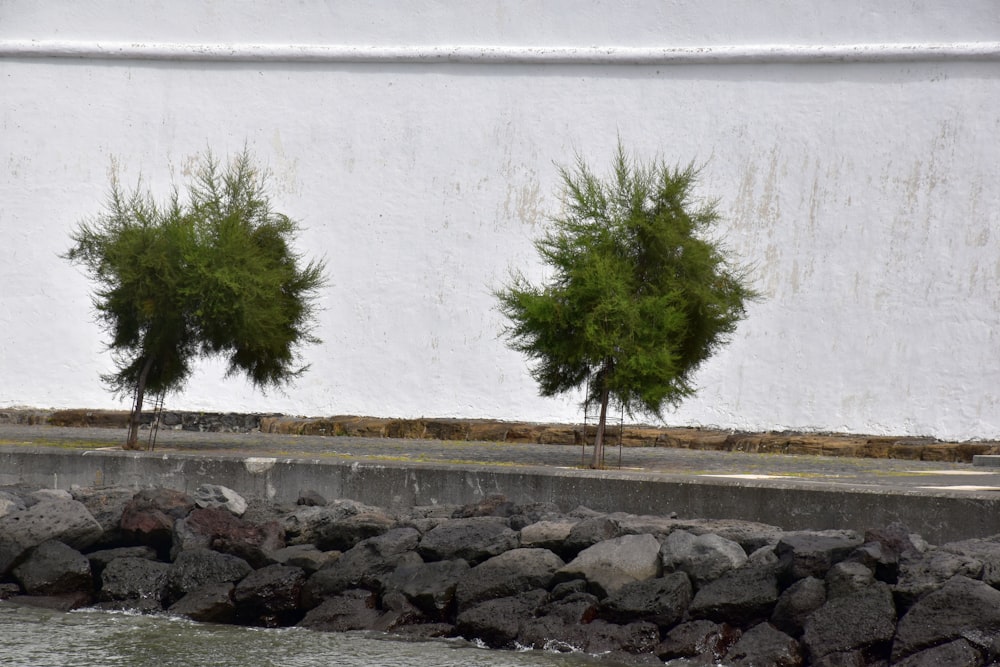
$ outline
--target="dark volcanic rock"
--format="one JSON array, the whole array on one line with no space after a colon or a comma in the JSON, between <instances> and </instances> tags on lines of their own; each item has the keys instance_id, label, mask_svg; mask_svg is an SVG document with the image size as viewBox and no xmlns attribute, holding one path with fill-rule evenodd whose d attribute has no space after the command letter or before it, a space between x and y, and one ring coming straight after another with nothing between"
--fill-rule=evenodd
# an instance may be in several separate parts
<instances>
[{"instance_id":1,"label":"dark volcanic rock","mask_svg":"<svg viewBox=\"0 0 1000 667\"><path fill-rule=\"evenodd\" d=\"M888 657L889 649L896 626L896 612L888 585L880 582L867 589L853 594L830 599L810 616L804 627L803 643L813 662L831 654L853 651L862 651L871 659L883 659Z\"/></svg>"},{"instance_id":2,"label":"dark volcanic rock","mask_svg":"<svg viewBox=\"0 0 1000 667\"><path fill-rule=\"evenodd\" d=\"M939 589L918 600L899 622L892 648L892 658L897 661L924 649L957 639L963 638L979 646L989 646L1000 634L1000 592L984 583L961 576L954 576Z\"/></svg>"},{"instance_id":3,"label":"dark volcanic rock","mask_svg":"<svg viewBox=\"0 0 1000 667\"><path fill-rule=\"evenodd\" d=\"M955 576L963 576L977 580L983 569L982 561L965 555L953 553L942 549L932 549L913 558L907 558L900 561L898 581L893 588L897 603L903 613L923 596L938 589Z\"/></svg>"},{"instance_id":4,"label":"dark volcanic rock","mask_svg":"<svg viewBox=\"0 0 1000 667\"><path fill-rule=\"evenodd\" d=\"M196 548L207 548L241 557L256 568L264 567L274 562L270 554L285 547L284 531L278 523L273 521L260 525L244 521L224 508L193 509L185 518L176 521L174 529L172 553L173 557L182 550Z\"/></svg>"},{"instance_id":5,"label":"dark volcanic rock","mask_svg":"<svg viewBox=\"0 0 1000 667\"><path fill-rule=\"evenodd\" d=\"M94 577L99 580L104 569L110 562L117 558L140 558L148 560L156 560L157 556L156 552L151 547L143 546L137 546L133 547L117 547L91 552L87 554Z\"/></svg>"},{"instance_id":6,"label":"dark volcanic rock","mask_svg":"<svg viewBox=\"0 0 1000 667\"><path fill-rule=\"evenodd\" d=\"M696 586L715 579L726 572L739 567L746 563L748 558L744 550L738 543L710 533L697 536L683 530L676 530L664 539L661 551L661 557L664 572L685 572Z\"/></svg>"},{"instance_id":7,"label":"dark volcanic rock","mask_svg":"<svg viewBox=\"0 0 1000 667\"><path fill-rule=\"evenodd\" d=\"M791 582L809 576L824 578L828 570L836 563L842 560L863 543L862 539L856 532L848 530L828 530L824 531L801 531L785 533L776 545L775 551L780 561L784 577Z\"/></svg>"},{"instance_id":8,"label":"dark volcanic rock","mask_svg":"<svg viewBox=\"0 0 1000 667\"><path fill-rule=\"evenodd\" d=\"M958 639L951 642L923 650L902 660L893 663L894 667L979 667L984 664L984 654L975 646L965 639Z\"/></svg>"},{"instance_id":9,"label":"dark volcanic rock","mask_svg":"<svg viewBox=\"0 0 1000 667\"><path fill-rule=\"evenodd\" d=\"M654 651L661 659L668 660L688 658L699 658L706 659L708 664L713 664L723 659L731 648L742 636L742 631L727 624L719 624L706 620L697 620L678 625L667 633Z\"/></svg>"},{"instance_id":10,"label":"dark volcanic rock","mask_svg":"<svg viewBox=\"0 0 1000 667\"><path fill-rule=\"evenodd\" d=\"M824 582L814 577L807 577L797 581L781 593L771 617L771 622L780 630L796 638L801 636L806 621L811 614L826 602L826 586Z\"/></svg>"},{"instance_id":11,"label":"dark volcanic rock","mask_svg":"<svg viewBox=\"0 0 1000 667\"><path fill-rule=\"evenodd\" d=\"M459 609L464 609L491 598L507 597L536 588L548 589L556 571L565 564L558 556L546 549L513 549L487 560L468 571L459 579L455 594Z\"/></svg>"},{"instance_id":12,"label":"dark volcanic rock","mask_svg":"<svg viewBox=\"0 0 1000 667\"><path fill-rule=\"evenodd\" d=\"M121 518L126 507L134 496L134 490L122 487L106 487L97 489L85 488L74 489L72 493L73 499L83 504L102 528L103 533L96 544L107 544L121 541L123 537L121 529Z\"/></svg>"},{"instance_id":13,"label":"dark volcanic rock","mask_svg":"<svg viewBox=\"0 0 1000 667\"><path fill-rule=\"evenodd\" d=\"M657 577L661 573L660 544L651 534L642 535L626 535L597 543L583 550L573 560L558 571L556 581L581 578L586 579L592 592L602 597L613 594L629 582L640 581Z\"/></svg>"},{"instance_id":14,"label":"dark volcanic rock","mask_svg":"<svg viewBox=\"0 0 1000 667\"><path fill-rule=\"evenodd\" d=\"M459 613L456 620L456 631L462 636L468 639L479 639L492 648L513 648L520 631L522 623L534 616L534 611L547 599L547 593L542 590L534 590L510 597L489 600Z\"/></svg>"},{"instance_id":15,"label":"dark volcanic rock","mask_svg":"<svg viewBox=\"0 0 1000 667\"><path fill-rule=\"evenodd\" d=\"M236 585L233 594L237 617L241 622L268 627L274 627L293 624L301 618L300 605L300 597L305 578L304 572L299 568L274 564L251 572Z\"/></svg>"},{"instance_id":16,"label":"dark volcanic rock","mask_svg":"<svg viewBox=\"0 0 1000 667\"><path fill-rule=\"evenodd\" d=\"M384 580L386 595L393 593L401 594L415 607L432 620L445 620L451 616L455 606L455 594L459 581L470 569L468 563L460 559L445 561L439 561L399 567Z\"/></svg>"},{"instance_id":17,"label":"dark volcanic rock","mask_svg":"<svg viewBox=\"0 0 1000 667\"><path fill-rule=\"evenodd\" d=\"M315 608L309 611L298 625L315 630L344 632L344 631L373 629L381 614L376 609L376 595L370 591L354 589L328 599Z\"/></svg>"},{"instance_id":18,"label":"dark volcanic rock","mask_svg":"<svg viewBox=\"0 0 1000 667\"><path fill-rule=\"evenodd\" d=\"M778 586L777 577L771 567L747 566L727 572L719 578L704 585L696 594L689 607L690 617L696 619L704 619L741 625L748 625L767 619L772 612L778 598Z\"/></svg>"},{"instance_id":19,"label":"dark volcanic rock","mask_svg":"<svg viewBox=\"0 0 1000 667\"><path fill-rule=\"evenodd\" d=\"M741 637L726 654L726 662L734 667L754 667L758 666L779 667L799 667L805 663L801 648L796 640L766 622L757 625L743 633Z\"/></svg>"},{"instance_id":20,"label":"dark volcanic rock","mask_svg":"<svg viewBox=\"0 0 1000 667\"><path fill-rule=\"evenodd\" d=\"M616 623L626 623L636 620L650 621L665 629L673 626L683 618L692 599L693 591L691 583L687 575L682 572L673 572L661 578L632 582L625 585L602 602L601 616Z\"/></svg>"},{"instance_id":21,"label":"dark volcanic rock","mask_svg":"<svg viewBox=\"0 0 1000 667\"><path fill-rule=\"evenodd\" d=\"M233 592L236 586L231 582L222 582L207 585L189 593L168 608L168 613L184 616L198 622L223 623L229 623L235 620L235 605L233 599Z\"/></svg>"},{"instance_id":22,"label":"dark volcanic rock","mask_svg":"<svg viewBox=\"0 0 1000 667\"><path fill-rule=\"evenodd\" d=\"M175 601L187 594L209 584L229 582L236 583L252 572L251 566L244 560L235 556L200 548L181 552L168 569L168 593L171 601Z\"/></svg>"},{"instance_id":23,"label":"dark volcanic rock","mask_svg":"<svg viewBox=\"0 0 1000 667\"><path fill-rule=\"evenodd\" d=\"M382 534L397 526L396 519L381 509L355 502L339 500L329 503L325 506L303 506L283 518L281 524L286 534L286 540L289 545L310 543L325 551L332 550L346 551L362 540Z\"/></svg>"},{"instance_id":24,"label":"dark volcanic rock","mask_svg":"<svg viewBox=\"0 0 1000 667\"><path fill-rule=\"evenodd\" d=\"M145 558L122 557L111 560L104 568L101 575L101 588L99 597L103 601L143 601L147 604L137 605L144 608L159 607L166 596L169 565Z\"/></svg>"},{"instance_id":25,"label":"dark volcanic rock","mask_svg":"<svg viewBox=\"0 0 1000 667\"><path fill-rule=\"evenodd\" d=\"M462 559L473 565L518 546L518 534L510 529L507 520L501 517L473 517L475 518L457 519L438 525L423 535L417 551L427 561Z\"/></svg>"},{"instance_id":26,"label":"dark volcanic rock","mask_svg":"<svg viewBox=\"0 0 1000 667\"><path fill-rule=\"evenodd\" d=\"M77 550L83 550L95 543L103 533L102 528L82 503L72 500L56 499L40 502L23 510L10 513L0 518L0 577L5 574L24 557L28 551L46 541L57 540Z\"/></svg>"},{"instance_id":27,"label":"dark volcanic rock","mask_svg":"<svg viewBox=\"0 0 1000 667\"><path fill-rule=\"evenodd\" d=\"M32 595L57 596L81 592L89 595L93 590L94 583L89 561L78 551L58 541L48 540L29 550L20 564L13 568L12 575L26 593Z\"/></svg>"},{"instance_id":28,"label":"dark volcanic rock","mask_svg":"<svg viewBox=\"0 0 1000 667\"><path fill-rule=\"evenodd\" d=\"M168 555L173 541L173 528L176 521L185 517L195 506L193 499L185 493L168 489L152 489L138 492L126 506L122 514L120 526L126 537L136 543L151 546L162 556Z\"/></svg>"}]
</instances>

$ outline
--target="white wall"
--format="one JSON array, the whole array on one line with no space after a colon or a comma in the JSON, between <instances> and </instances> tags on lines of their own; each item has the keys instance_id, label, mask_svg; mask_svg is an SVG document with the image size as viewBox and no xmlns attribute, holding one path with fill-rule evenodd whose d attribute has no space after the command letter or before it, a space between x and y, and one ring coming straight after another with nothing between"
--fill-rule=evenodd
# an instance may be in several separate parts
<instances>
[{"instance_id":1,"label":"white wall","mask_svg":"<svg viewBox=\"0 0 1000 667\"><path fill-rule=\"evenodd\" d=\"M719 198L731 249L756 265L756 284L764 294L728 346L699 373L700 394L669 415L669 423L751 429L811 429L971 438L1000 438L1000 177L1000 7L992 0L962 2L596 2L428 1L397 3L337 2L50 2L0 1L0 406L118 408L97 377L111 368L82 273L59 258L77 221L101 210L113 159L129 183L140 175L161 194L182 181L194 155L208 147L223 155L247 146L272 169L279 209L302 221L301 250L328 259L331 284L321 301L320 346L305 351L312 370L284 394L260 395L213 363L202 364L184 392L167 400L174 409L272 411L309 415L455 416L578 422L577 396L540 400L522 357L504 348L491 291L514 266L542 276L531 243L558 205L555 163L569 163L575 150L597 168L607 164L618 138L645 157L705 161L701 194ZM643 65L600 63L624 55Z\"/></svg>"}]
</instances>

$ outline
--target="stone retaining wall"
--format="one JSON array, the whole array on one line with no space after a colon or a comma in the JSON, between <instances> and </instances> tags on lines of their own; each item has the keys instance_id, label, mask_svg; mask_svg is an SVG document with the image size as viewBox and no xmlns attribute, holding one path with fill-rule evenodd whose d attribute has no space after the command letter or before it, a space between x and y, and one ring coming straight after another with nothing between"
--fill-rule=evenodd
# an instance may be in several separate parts
<instances>
[{"instance_id":1,"label":"stone retaining wall","mask_svg":"<svg viewBox=\"0 0 1000 667\"><path fill-rule=\"evenodd\" d=\"M337 416L312 418L267 414L182 412L166 411L160 428L218 432L259 432L292 435L404 438L568 445L580 445L585 430L582 425L429 418L405 419L353 416ZM817 455L971 463L973 456L1000 454L1000 442L945 442L927 438L791 432L745 433L709 429L626 426L621 432L621 444L626 447L671 447L702 450L799 455ZM0 423L78 427L126 428L128 412L77 409L52 411L20 409L0 411ZM618 428L611 428L611 444L618 444ZM144 413L144 425L152 422L152 413ZM592 438L594 425L588 424L587 435Z\"/></svg>"}]
</instances>

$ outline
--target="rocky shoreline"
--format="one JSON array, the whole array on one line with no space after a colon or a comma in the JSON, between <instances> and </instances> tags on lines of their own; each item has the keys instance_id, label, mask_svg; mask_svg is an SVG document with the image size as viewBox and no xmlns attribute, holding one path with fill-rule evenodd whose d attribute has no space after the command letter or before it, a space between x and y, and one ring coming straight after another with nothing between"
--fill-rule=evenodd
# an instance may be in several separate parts
<instances>
[{"instance_id":1,"label":"rocky shoreline","mask_svg":"<svg viewBox=\"0 0 1000 667\"><path fill-rule=\"evenodd\" d=\"M82 607L175 614L199 621L269 627L296 625L322 631L374 630L416 638L461 637L500 649L522 648L587 652L623 664L799 666L803 665L1000 665L1000 536L933 546L900 525L854 531L791 531L752 522L598 513L582 507L567 513L549 504L516 505L495 496L474 505L385 509L302 491L296 505L256 507L225 486L204 485L191 495L165 489L83 488L71 491L9 489L0 491L0 600L64 610Z\"/></svg>"}]
</instances>

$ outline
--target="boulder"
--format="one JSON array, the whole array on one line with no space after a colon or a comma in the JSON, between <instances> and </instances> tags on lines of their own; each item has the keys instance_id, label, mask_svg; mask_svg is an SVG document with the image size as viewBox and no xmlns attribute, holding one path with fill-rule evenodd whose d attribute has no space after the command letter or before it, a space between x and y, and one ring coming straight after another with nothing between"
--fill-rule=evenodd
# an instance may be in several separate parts
<instances>
[{"instance_id":1,"label":"boulder","mask_svg":"<svg viewBox=\"0 0 1000 667\"><path fill-rule=\"evenodd\" d=\"M893 663L894 667L981 667L984 663L985 658L982 651L965 639L957 639L950 642L920 651L904 659Z\"/></svg>"},{"instance_id":2,"label":"boulder","mask_svg":"<svg viewBox=\"0 0 1000 667\"><path fill-rule=\"evenodd\" d=\"M297 567L301 568L308 575L331 565L342 556L342 552L336 551L322 551L310 543L282 548L270 553L270 557L275 563Z\"/></svg>"},{"instance_id":3,"label":"boulder","mask_svg":"<svg viewBox=\"0 0 1000 667\"><path fill-rule=\"evenodd\" d=\"M168 569L168 592L170 601L175 601L187 594L209 584L229 582L235 583L240 581L253 570L245 560L234 556L200 548L182 551Z\"/></svg>"},{"instance_id":4,"label":"boulder","mask_svg":"<svg viewBox=\"0 0 1000 667\"><path fill-rule=\"evenodd\" d=\"M511 549L518 547L518 534L509 528L507 520L501 517L473 517L475 518L456 519L439 525L424 534L420 541L418 552L426 561L462 559L473 565Z\"/></svg>"},{"instance_id":5,"label":"boulder","mask_svg":"<svg viewBox=\"0 0 1000 667\"><path fill-rule=\"evenodd\" d=\"M896 613L889 585L879 582L864 590L830 599L821 607L811 614L805 624L802 642L813 662L835 653L861 651L871 660L887 658L896 626Z\"/></svg>"},{"instance_id":6,"label":"boulder","mask_svg":"<svg viewBox=\"0 0 1000 667\"><path fill-rule=\"evenodd\" d=\"M660 544L651 534L628 535L599 542L581 551L578 556L557 572L557 579L561 581L579 578L586 579L594 593L601 597L613 594L626 584L633 581L640 581L657 577L661 572L660 551Z\"/></svg>"},{"instance_id":7,"label":"boulder","mask_svg":"<svg viewBox=\"0 0 1000 667\"><path fill-rule=\"evenodd\" d=\"M373 629L381 615L376 608L377 599L374 593L364 590L353 589L325 600L320 605L309 611L297 625L314 630L338 632Z\"/></svg>"},{"instance_id":8,"label":"boulder","mask_svg":"<svg viewBox=\"0 0 1000 667\"><path fill-rule=\"evenodd\" d=\"M151 547L141 546L133 547L119 547L94 551L87 554L87 558L90 562L91 570L95 578L100 579L102 573L107 564L117 558L124 558L129 557L146 559L147 560L156 560L157 556L156 552Z\"/></svg>"},{"instance_id":9,"label":"boulder","mask_svg":"<svg viewBox=\"0 0 1000 667\"><path fill-rule=\"evenodd\" d=\"M328 504L326 498L314 490L305 490L300 493L295 504L302 506L312 507L317 506L322 507Z\"/></svg>"},{"instance_id":10,"label":"boulder","mask_svg":"<svg viewBox=\"0 0 1000 667\"><path fill-rule=\"evenodd\" d=\"M589 547L601 542L624 535L617 519L612 516L600 514L579 519L571 528L570 532L560 548L560 553L570 557Z\"/></svg>"},{"instance_id":11,"label":"boulder","mask_svg":"<svg viewBox=\"0 0 1000 667\"><path fill-rule=\"evenodd\" d=\"M976 558L939 549L932 549L911 558L905 558L900 561L898 580L893 589L901 613L905 613L917 600L929 593L938 589L955 576L962 576L974 579L978 579L983 570L983 563Z\"/></svg>"},{"instance_id":12,"label":"boulder","mask_svg":"<svg viewBox=\"0 0 1000 667\"><path fill-rule=\"evenodd\" d=\"M688 609L691 619L703 619L743 626L751 625L766 619L771 615L778 598L778 581L773 569L769 567L747 566L727 572L717 579L706 584L698 590Z\"/></svg>"},{"instance_id":13,"label":"boulder","mask_svg":"<svg viewBox=\"0 0 1000 667\"><path fill-rule=\"evenodd\" d=\"M547 589L552 581L556 571L565 565L562 559L547 549L519 548L504 552L481 563L462 575L458 582L455 593L459 610L464 609L491 598L507 597L536 588Z\"/></svg>"},{"instance_id":14,"label":"boulder","mask_svg":"<svg viewBox=\"0 0 1000 667\"><path fill-rule=\"evenodd\" d=\"M253 571L237 583L232 596L236 606L236 617L242 623L265 627L276 627L294 624L301 618L300 607L301 592L306 578L304 571L296 567L275 564Z\"/></svg>"},{"instance_id":15,"label":"boulder","mask_svg":"<svg viewBox=\"0 0 1000 667\"><path fill-rule=\"evenodd\" d=\"M948 580L944 585L917 601L899 621L892 647L892 660L897 661L930 647L963 638L977 645L988 646L1000 633L1000 592L983 582L959 575Z\"/></svg>"},{"instance_id":16,"label":"boulder","mask_svg":"<svg viewBox=\"0 0 1000 667\"><path fill-rule=\"evenodd\" d=\"M0 490L0 518L8 514L24 510L27 506L24 500L19 496L10 492Z\"/></svg>"},{"instance_id":17,"label":"boulder","mask_svg":"<svg viewBox=\"0 0 1000 667\"><path fill-rule=\"evenodd\" d=\"M719 624L706 620L695 620L678 625L666 633L662 641L655 649L655 654L660 658L667 661L691 658L699 660L698 664L715 664L724 659L730 649L742 636L742 631L727 624Z\"/></svg>"},{"instance_id":18,"label":"boulder","mask_svg":"<svg viewBox=\"0 0 1000 667\"><path fill-rule=\"evenodd\" d=\"M80 591L61 595L45 596L15 596L8 599L10 603L23 606L27 606L61 612L67 612L89 606L92 601L90 594Z\"/></svg>"},{"instance_id":19,"label":"boulder","mask_svg":"<svg viewBox=\"0 0 1000 667\"><path fill-rule=\"evenodd\" d=\"M824 582L814 577L807 577L797 581L781 593L776 604L770 620L778 629L796 638L801 637L806 621L811 614L826 603L826 586Z\"/></svg>"},{"instance_id":20,"label":"boulder","mask_svg":"<svg viewBox=\"0 0 1000 667\"><path fill-rule=\"evenodd\" d=\"M662 577L627 583L603 601L600 613L602 617L616 623L626 623L636 620L649 621L664 629L669 629L683 618L692 599L693 591L689 577L683 572L668 573Z\"/></svg>"},{"instance_id":21,"label":"boulder","mask_svg":"<svg viewBox=\"0 0 1000 667\"><path fill-rule=\"evenodd\" d=\"M48 500L0 517L0 578L22 559L28 550L50 540L56 540L78 550L83 550L95 543L103 532L100 525L82 503L72 500Z\"/></svg>"},{"instance_id":22,"label":"boulder","mask_svg":"<svg viewBox=\"0 0 1000 667\"><path fill-rule=\"evenodd\" d=\"M195 491L192 496L197 507L202 509L211 508L223 509L238 517L243 516L247 510L248 504L246 500L234 490L224 486L213 484L202 484Z\"/></svg>"},{"instance_id":23,"label":"boulder","mask_svg":"<svg viewBox=\"0 0 1000 667\"><path fill-rule=\"evenodd\" d=\"M547 593L543 590L533 590L514 596L489 600L458 613L456 620L456 632L468 640L479 640L491 648L514 648L523 623L535 615L535 611L547 599Z\"/></svg>"},{"instance_id":24,"label":"boulder","mask_svg":"<svg viewBox=\"0 0 1000 667\"><path fill-rule=\"evenodd\" d=\"M971 539L945 544L940 547L941 551L947 552L975 560L982 564L982 568L978 578L988 585L995 587L1000 587L1000 540L1000 535L985 539Z\"/></svg>"},{"instance_id":25,"label":"boulder","mask_svg":"<svg viewBox=\"0 0 1000 667\"><path fill-rule=\"evenodd\" d=\"M587 626L587 640L583 650L588 653L601 655L608 654L612 656L619 653L636 654L653 654L660 641L659 629L656 624L646 621L637 621L621 625L599 619L594 621Z\"/></svg>"},{"instance_id":26,"label":"boulder","mask_svg":"<svg viewBox=\"0 0 1000 667\"><path fill-rule=\"evenodd\" d=\"M220 623L232 623L235 619L235 605L233 599L233 592L236 586L231 582L221 582L204 586L185 595L167 609L168 613L185 617L197 622Z\"/></svg>"},{"instance_id":27,"label":"boulder","mask_svg":"<svg viewBox=\"0 0 1000 667\"><path fill-rule=\"evenodd\" d=\"M152 546L164 559L168 556L173 540L174 525L177 520L185 517L195 507L193 499L185 493L168 489L151 489L138 492L126 506L122 514L120 527L126 538L138 544Z\"/></svg>"},{"instance_id":28,"label":"boulder","mask_svg":"<svg viewBox=\"0 0 1000 667\"><path fill-rule=\"evenodd\" d=\"M376 591L382 591L384 578L397 568L406 565L420 565L423 561L414 550L419 540L419 534L414 528L395 528L382 535L362 541L325 567L316 571L309 577L303 602L310 608L319 604L323 598L354 588L364 588Z\"/></svg>"},{"instance_id":29,"label":"boulder","mask_svg":"<svg viewBox=\"0 0 1000 667\"><path fill-rule=\"evenodd\" d=\"M467 562L460 559L399 566L384 581L384 590L386 595L394 593L401 594L415 607L432 620L446 620L451 617L455 604L455 594L459 581L470 569Z\"/></svg>"},{"instance_id":30,"label":"boulder","mask_svg":"<svg viewBox=\"0 0 1000 667\"><path fill-rule=\"evenodd\" d=\"M740 567L748 560L747 554L739 544L711 533L696 535L683 530L678 530L673 532L664 539L661 550L661 558L664 572L684 572L689 576L696 587L706 582L716 579L727 571Z\"/></svg>"},{"instance_id":31,"label":"boulder","mask_svg":"<svg viewBox=\"0 0 1000 667\"><path fill-rule=\"evenodd\" d=\"M548 549L558 554L565 553L563 546L576 522L572 520L564 519L562 520L542 520L525 526L520 529L520 546L527 548L541 548Z\"/></svg>"},{"instance_id":32,"label":"boulder","mask_svg":"<svg viewBox=\"0 0 1000 667\"><path fill-rule=\"evenodd\" d=\"M182 549L207 548L241 557L257 569L274 562L270 554L286 546L284 533L280 525L274 521L259 525L245 521L224 508L195 509L182 519L177 520L174 527L171 553L174 558Z\"/></svg>"},{"instance_id":33,"label":"boulder","mask_svg":"<svg viewBox=\"0 0 1000 667\"><path fill-rule=\"evenodd\" d=\"M134 601L136 607L149 608L159 608L166 596L169 565L146 558L136 557L119 557L108 562L101 574L101 584L99 599L106 602L121 601Z\"/></svg>"},{"instance_id":34,"label":"boulder","mask_svg":"<svg viewBox=\"0 0 1000 667\"><path fill-rule=\"evenodd\" d=\"M365 539L384 533L398 525L397 520L381 509L352 501L339 500L329 503L325 506L303 506L282 518L281 525L285 532L287 544L313 544L323 551L335 550L346 551Z\"/></svg>"},{"instance_id":35,"label":"boulder","mask_svg":"<svg viewBox=\"0 0 1000 667\"><path fill-rule=\"evenodd\" d=\"M12 569L13 577L28 595L56 596L77 593L91 594L94 583L89 562L85 556L78 551L58 541L48 540L29 550L20 563Z\"/></svg>"},{"instance_id":36,"label":"boulder","mask_svg":"<svg viewBox=\"0 0 1000 667\"><path fill-rule=\"evenodd\" d=\"M561 597L554 591L547 601L536 610L536 618L523 619L517 641L521 645L537 649L562 652L571 651L578 652L584 650L587 644L590 624L597 616L599 603L596 596L582 591L571 592Z\"/></svg>"},{"instance_id":37,"label":"boulder","mask_svg":"<svg viewBox=\"0 0 1000 667\"><path fill-rule=\"evenodd\" d=\"M827 530L823 531L801 531L784 533L774 549L782 566L784 578L790 582L810 576L822 579L833 565L842 560L863 543L861 536L853 530Z\"/></svg>"},{"instance_id":38,"label":"boulder","mask_svg":"<svg viewBox=\"0 0 1000 667\"><path fill-rule=\"evenodd\" d=\"M828 571L825 579L828 599L853 595L864 591L875 584L874 572L863 564L858 562L845 561L836 564Z\"/></svg>"},{"instance_id":39,"label":"boulder","mask_svg":"<svg viewBox=\"0 0 1000 667\"><path fill-rule=\"evenodd\" d=\"M798 642L769 623L765 622L757 625L744 632L740 638L730 649L726 655L726 663L735 667L755 667L759 666L778 667L800 667L805 664L803 654Z\"/></svg>"},{"instance_id":40,"label":"boulder","mask_svg":"<svg viewBox=\"0 0 1000 667\"><path fill-rule=\"evenodd\" d=\"M121 519L125 509L134 496L134 490L123 487L104 487L102 488L75 488L72 492L73 499L83 504L102 528L103 533L97 544L112 544L122 541Z\"/></svg>"},{"instance_id":41,"label":"boulder","mask_svg":"<svg viewBox=\"0 0 1000 667\"><path fill-rule=\"evenodd\" d=\"M485 497L478 502L467 504L458 508L453 512L452 517L457 519L464 518L492 516L509 518L516 513L516 506L511 502L503 494L493 494Z\"/></svg>"}]
</instances>

